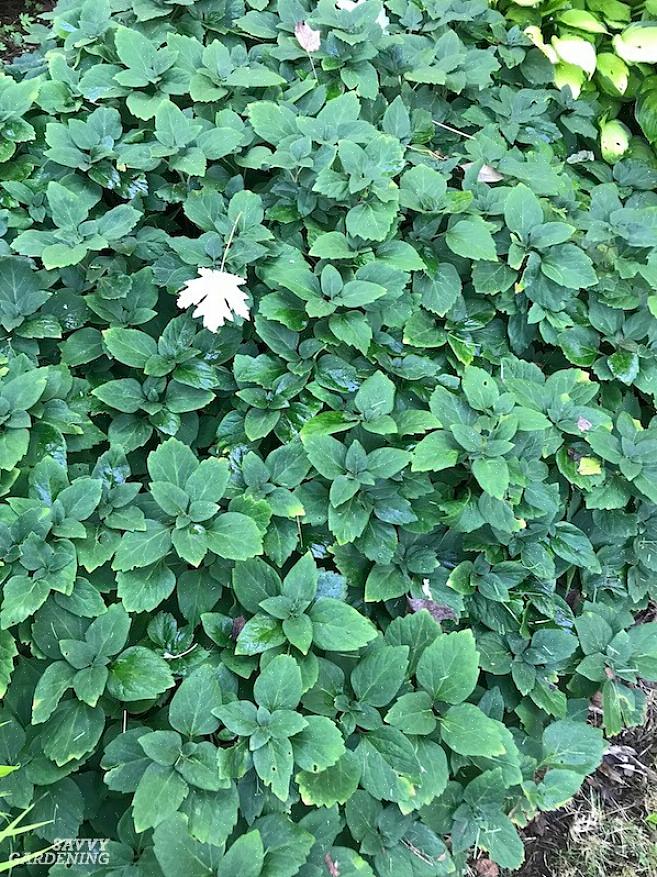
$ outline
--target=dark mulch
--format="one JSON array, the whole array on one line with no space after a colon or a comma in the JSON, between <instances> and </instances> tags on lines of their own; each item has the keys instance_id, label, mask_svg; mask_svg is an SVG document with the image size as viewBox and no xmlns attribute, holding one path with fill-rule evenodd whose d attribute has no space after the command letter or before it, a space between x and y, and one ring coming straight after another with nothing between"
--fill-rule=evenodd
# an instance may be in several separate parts
<instances>
[{"instance_id":1,"label":"dark mulch","mask_svg":"<svg viewBox=\"0 0 657 877\"><path fill-rule=\"evenodd\" d=\"M513 877L556 877L555 863L567 847L573 847L572 827L581 810L587 807L593 793L607 814L624 812L630 820L633 816L639 823L645 819L645 801L647 790L655 788L657 753L657 692L653 689L649 701L648 719L645 725L627 730L612 742L598 771L586 781L580 794L571 805L553 813L541 814L525 831L526 862L521 871L514 873Z\"/></svg>"},{"instance_id":2,"label":"dark mulch","mask_svg":"<svg viewBox=\"0 0 657 877\"><path fill-rule=\"evenodd\" d=\"M0 4L0 24L11 24L18 23L20 15L26 11L26 4L25 0L3 0Z\"/></svg>"},{"instance_id":3,"label":"dark mulch","mask_svg":"<svg viewBox=\"0 0 657 877\"><path fill-rule=\"evenodd\" d=\"M21 32L21 15L28 14L32 19L36 18L42 13L52 10L56 4L56 0L0 0L0 23L2 42L4 48L0 53L0 61L9 61L26 50L27 46L22 45L20 40L13 42L10 37L11 32Z\"/></svg>"}]
</instances>

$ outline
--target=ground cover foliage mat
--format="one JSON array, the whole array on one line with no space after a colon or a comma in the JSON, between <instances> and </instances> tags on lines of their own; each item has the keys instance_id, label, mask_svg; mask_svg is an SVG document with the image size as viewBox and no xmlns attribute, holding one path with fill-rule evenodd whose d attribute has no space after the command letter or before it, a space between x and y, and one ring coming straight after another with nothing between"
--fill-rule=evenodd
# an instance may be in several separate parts
<instances>
[{"instance_id":1,"label":"ground cover foliage mat","mask_svg":"<svg viewBox=\"0 0 657 877\"><path fill-rule=\"evenodd\" d=\"M503 867L519 867L524 854L517 828L568 800L601 760L606 735L643 720L644 699L636 680L657 677L657 625L635 622L654 594L657 569L657 318L657 172L652 154L641 142L613 166L597 159L596 107L552 86L553 65L519 30L481 0L403 0L306 4L294 0L59 0L39 48L0 75L0 469L1 473L0 762L21 767L2 780L3 808L42 825L22 841L32 851L61 838L106 838L109 865L54 864L48 873L122 877L440 877L459 874L475 847ZM601 728L587 722L593 696L603 712Z\"/></svg>"}]
</instances>

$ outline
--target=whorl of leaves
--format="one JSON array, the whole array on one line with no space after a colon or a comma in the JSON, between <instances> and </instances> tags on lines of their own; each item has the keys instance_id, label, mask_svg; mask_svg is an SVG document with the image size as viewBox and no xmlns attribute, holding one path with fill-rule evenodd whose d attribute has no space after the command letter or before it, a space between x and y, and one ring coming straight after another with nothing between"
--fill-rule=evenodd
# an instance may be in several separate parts
<instances>
[{"instance_id":1,"label":"whorl of leaves","mask_svg":"<svg viewBox=\"0 0 657 877\"><path fill-rule=\"evenodd\" d=\"M635 156L610 166L587 158L596 144L595 108L552 87L550 61L482 0L390 0L384 18L381 2L306 5L287 0L60 0L39 49L0 76L0 316L3 360L0 381L0 552L2 556L0 762L22 766L3 780L3 808L41 823L26 850L60 837L109 837L110 865L74 871L124 877L441 877L458 874L475 845L503 867L517 867L524 857L517 828L572 796L601 759L604 732L586 722L593 699L608 734L643 718L639 677L657 677L656 624L634 624L657 590L657 318L657 173ZM246 278L249 315L209 331L176 298L202 267ZM295 36L300 21L322 35L310 56Z\"/></svg>"}]
</instances>

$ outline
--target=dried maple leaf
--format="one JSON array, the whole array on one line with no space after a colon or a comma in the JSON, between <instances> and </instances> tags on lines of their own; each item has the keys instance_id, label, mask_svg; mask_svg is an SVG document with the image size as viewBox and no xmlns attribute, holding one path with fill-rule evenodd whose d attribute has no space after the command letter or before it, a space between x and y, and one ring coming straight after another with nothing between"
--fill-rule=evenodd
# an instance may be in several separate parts
<instances>
[{"instance_id":1,"label":"dried maple leaf","mask_svg":"<svg viewBox=\"0 0 657 877\"><path fill-rule=\"evenodd\" d=\"M476 873L482 877L499 877L500 871L498 866L488 858L480 858L475 864Z\"/></svg>"},{"instance_id":2,"label":"dried maple leaf","mask_svg":"<svg viewBox=\"0 0 657 877\"><path fill-rule=\"evenodd\" d=\"M408 606L414 613L426 609L437 622L449 619L456 619L456 614L452 608L443 604L440 604L431 599L421 599L407 597Z\"/></svg>"},{"instance_id":3,"label":"dried maple leaf","mask_svg":"<svg viewBox=\"0 0 657 877\"><path fill-rule=\"evenodd\" d=\"M184 309L194 305L193 317L202 317L205 328L214 333L228 321L233 321L236 315L248 320L250 315L247 303L247 293L239 287L246 282L245 278L217 269L200 268L198 277L190 280L179 294L177 302L179 308Z\"/></svg>"}]
</instances>

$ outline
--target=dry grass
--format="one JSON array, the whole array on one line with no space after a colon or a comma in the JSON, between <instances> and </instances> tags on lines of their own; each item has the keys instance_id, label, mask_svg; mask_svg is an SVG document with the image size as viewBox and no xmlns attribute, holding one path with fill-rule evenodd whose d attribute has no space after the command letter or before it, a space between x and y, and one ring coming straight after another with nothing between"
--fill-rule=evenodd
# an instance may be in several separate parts
<instances>
[{"instance_id":1,"label":"dry grass","mask_svg":"<svg viewBox=\"0 0 657 877\"><path fill-rule=\"evenodd\" d=\"M640 806L608 808L597 792L591 791L589 799L578 802L568 834L568 847L557 858L553 872L560 877L655 877L657 873L657 830L645 820L653 811L648 801L642 802Z\"/></svg>"}]
</instances>

